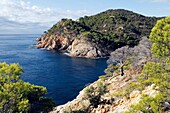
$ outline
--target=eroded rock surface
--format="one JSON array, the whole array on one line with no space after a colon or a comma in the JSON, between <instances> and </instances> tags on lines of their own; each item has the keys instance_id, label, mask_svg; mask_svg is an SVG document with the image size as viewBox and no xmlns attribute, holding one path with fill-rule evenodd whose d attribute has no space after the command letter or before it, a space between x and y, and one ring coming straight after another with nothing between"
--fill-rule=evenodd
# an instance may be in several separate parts
<instances>
[{"instance_id":1,"label":"eroded rock surface","mask_svg":"<svg viewBox=\"0 0 170 113\"><path fill-rule=\"evenodd\" d=\"M121 97L121 98L114 95L116 93L121 90L124 90L127 86L128 84L134 80L135 80L135 76L137 76L136 74L130 75L129 71L127 71L126 73L125 71L125 76L116 76L116 74L111 77L106 78L108 79L102 80L100 79L97 81L88 86L81 91L80 92L76 99L67 103L63 105L58 106L50 113L70 113L73 111L80 111L83 109L89 109L85 112L90 113L124 113L124 112L129 110L130 106L133 104L137 104L140 100L143 94L150 96L154 96L159 92L154 88L155 86L153 83L152 85L147 87L142 91L135 90L130 93L129 97ZM96 108L94 107L91 108L90 105L91 105L89 100L86 97L86 89L92 86L95 88L96 87L97 87L98 82L103 82L101 83L107 84L107 88L108 92L101 96L100 100L101 104L99 104Z\"/></svg>"},{"instance_id":2,"label":"eroded rock surface","mask_svg":"<svg viewBox=\"0 0 170 113\"><path fill-rule=\"evenodd\" d=\"M71 56L78 57L94 58L98 58L107 56L109 53L108 51L98 47L95 43L90 42L87 37L72 38L68 38L63 36L60 36L52 35L48 37L47 35L41 36L43 37L37 39L37 41L39 41L35 46L38 48L44 48L48 50L56 50L63 51L69 55Z\"/></svg>"}]
</instances>

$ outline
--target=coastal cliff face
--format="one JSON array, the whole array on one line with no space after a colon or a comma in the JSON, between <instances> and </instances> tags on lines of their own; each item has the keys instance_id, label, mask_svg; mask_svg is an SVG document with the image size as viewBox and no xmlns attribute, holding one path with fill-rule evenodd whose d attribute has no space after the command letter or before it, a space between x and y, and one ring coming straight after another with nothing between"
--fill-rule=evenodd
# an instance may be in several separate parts
<instances>
[{"instance_id":1,"label":"coastal cliff face","mask_svg":"<svg viewBox=\"0 0 170 113\"><path fill-rule=\"evenodd\" d=\"M83 17L76 21L74 21L70 19L63 19L56 24L50 29L41 37L37 39L38 43L35 46L38 48L44 48L48 50L55 50L64 52L71 56L94 58L109 56L110 53L116 49L126 45L133 46L137 45L141 38L141 37L145 36L149 36L149 34L156 21L159 18L151 17L146 17L142 15L134 13L130 11L119 9L121 10L109 10L96 15L87 17L86 15L83 19Z\"/></svg>"},{"instance_id":2,"label":"coastal cliff face","mask_svg":"<svg viewBox=\"0 0 170 113\"><path fill-rule=\"evenodd\" d=\"M139 71L134 72L126 71L125 74L125 76L118 76L117 73L114 73L112 77L107 77L103 80L102 78L93 83L82 90L77 97L77 98L63 105L57 106L51 113L94 113L124 113L129 110L131 105L133 104L137 104L140 100L143 94L153 97L159 92L156 89L154 84L145 88L143 91L133 90L135 91L130 92L128 96L119 96L122 95L118 92L125 90L129 84L130 83L135 80L138 75ZM96 89L99 87L99 83L105 85L106 85L106 93L103 93L105 94L100 96L102 97L98 100L99 102L95 107L91 107L92 103L91 102L87 96L87 90L88 88L92 88Z\"/></svg>"},{"instance_id":3,"label":"coastal cliff face","mask_svg":"<svg viewBox=\"0 0 170 113\"><path fill-rule=\"evenodd\" d=\"M88 34L91 32L83 32L89 29L84 26L80 25L79 23L71 20L64 19L62 20L54 26L53 27L49 32L45 34L41 37L37 39L38 43L35 46L38 48L44 48L48 50L57 50L65 53L70 56L82 57L91 58L95 58L107 56L109 54L109 50L100 43L101 44L96 44L93 40L91 35ZM73 26L75 28L69 28Z\"/></svg>"},{"instance_id":4,"label":"coastal cliff face","mask_svg":"<svg viewBox=\"0 0 170 113\"><path fill-rule=\"evenodd\" d=\"M70 56L80 57L93 58L104 57L108 55L109 53L109 51L103 48L98 47L96 44L89 41L88 42L88 38L84 36L77 38L66 38L62 36L50 35L52 36L42 36L42 37L37 39L37 41L40 41L36 45L37 48L46 48L48 50L57 50L61 51Z\"/></svg>"}]
</instances>

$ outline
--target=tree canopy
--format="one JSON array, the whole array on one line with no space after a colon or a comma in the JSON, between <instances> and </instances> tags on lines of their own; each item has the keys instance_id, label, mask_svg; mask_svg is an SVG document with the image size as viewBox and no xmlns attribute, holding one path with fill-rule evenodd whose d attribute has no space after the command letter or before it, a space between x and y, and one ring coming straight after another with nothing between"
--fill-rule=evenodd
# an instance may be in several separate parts
<instances>
[{"instance_id":1,"label":"tree canopy","mask_svg":"<svg viewBox=\"0 0 170 113\"><path fill-rule=\"evenodd\" d=\"M150 39L153 44L152 47L152 54L156 57L158 58L163 57L170 56L170 16L163 19L159 20L158 20L156 24L153 28L150 35Z\"/></svg>"},{"instance_id":2,"label":"tree canopy","mask_svg":"<svg viewBox=\"0 0 170 113\"><path fill-rule=\"evenodd\" d=\"M133 47L134 48L127 46L126 46L119 48L112 52L110 57L109 58L107 62L109 63L107 64L113 63L117 65L121 71L121 75L123 75L124 66L128 65L129 63L132 64L133 68L137 68L138 65L142 65L143 67L144 63L145 65L147 61L151 61L152 57L150 49L151 49L151 44L150 40L146 37L142 37L142 39L137 46Z\"/></svg>"},{"instance_id":3,"label":"tree canopy","mask_svg":"<svg viewBox=\"0 0 170 113\"><path fill-rule=\"evenodd\" d=\"M118 63L115 65L119 65L120 73L122 77L124 74L124 68L122 68L126 65L125 64L132 52L130 48L128 47L130 46L125 46L117 49L113 52L112 52L110 57L108 61L108 62L113 63Z\"/></svg>"},{"instance_id":4,"label":"tree canopy","mask_svg":"<svg viewBox=\"0 0 170 113\"><path fill-rule=\"evenodd\" d=\"M142 72L141 76L138 77L138 81L137 85L140 86L145 87L151 85L155 85L155 87L158 87L154 89L158 91L158 93L154 96L143 95L141 100L140 100L138 104L134 105L132 105L130 111L128 112L132 113L136 112L141 111L145 113L157 113L164 112L170 110L170 107L165 104L168 104L169 106L170 98L170 53L170 17L165 17L167 18L162 19L157 22L150 35L150 39L153 44L152 45L152 54L157 58L158 58L157 62L147 62L142 71Z\"/></svg>"},{"instance_id":5,"label":"tree canopy","mask_svg":"<svg viewBox=\"0 0 170 113\"><path fill-rule=\"evenodd\" d=\"M55 104L51 99L43 97L47 92L46 88L41 86L37 86L23 81L20 76L22 73L23 72L22 67L17 64L11 64L9 65L5 63L0 63L0 112L3 113L23 112L40 112L51 110L55 105Z\"/></svg>"}]
</instances>

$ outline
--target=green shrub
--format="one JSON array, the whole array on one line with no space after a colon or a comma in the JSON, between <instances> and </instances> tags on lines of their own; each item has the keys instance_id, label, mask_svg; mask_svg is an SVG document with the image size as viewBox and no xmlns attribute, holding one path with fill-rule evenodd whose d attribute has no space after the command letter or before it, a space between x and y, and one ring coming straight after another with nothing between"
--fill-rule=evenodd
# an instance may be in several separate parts
<instances>
[{"instance_id":1,"label":"green shrub","mask_svg":"<svg viewBox=\"0 0 170 113\"><path fill-rule=\"evenodd\" d=\"M93 87L93 86L87 88L85 92L87 100L88 98L91 104L91 106L96 107L100 104L100 100L101 96L107 92L106 86L107 85L101 82L97 82L97 87Z\"/></svg>"},{"instance_id":2,"label":"green shrub","mask_svg":"<svg viewBox=\"0 0 170 113\"><path fill-rule=\"evenodd\" d=\"M105 71L106 75L106 76L111 77L109 76L113 76L113 72L115 72L115 73L119 71L119 69L118 71L119 65L115 65L111 64L105 69L104 73Z\"/></svg>"},{"instance_id":3,"label":"green shrub","mask_svg":"<svg viewBox=\"0 0 170 113\"><path fill-rule=\"evenodd\" d=\"M97 82L97 93L98 91L99 95L102 95L106 93L107 92L106 88L106 84L102 82L98 81L100 82Z\"/></svg>"},{"instance_id":4,"label":"green shrub","mask_svg":"<svg viewBox=\"0 0 170 113\"><path fill-rule=\"evenodd\" d=\"M130 111L129 109L129 113L134 113L138 111L140 111L144 113L160 113L164 111L162 104L166 99L166 95L163 93L159 93L154 97L152 97L145 95L144 94L138 104L134 105L132 105Z\"/></svg>"},{"instance_id":5,"label":"green shrub","mask_svg":"<svg viewBox=\"0 0 170 113\"><path fill-rule=\"evenodd\" d=\"M100 79L103 81L107 80L106 79L106 75L103 75L99 76L99 80Z\"/></svg>"},{"instance_id":6,"label":"green shrub","mask_svg":"<svg viewBox=\"0 0 170 113\"><path fill-rule=\"evenodd\" d=\"M112 94L112 96L115 96L119 98L124 96L124 91L122 90L120 90Z\"/></svg>"}]
</instances>

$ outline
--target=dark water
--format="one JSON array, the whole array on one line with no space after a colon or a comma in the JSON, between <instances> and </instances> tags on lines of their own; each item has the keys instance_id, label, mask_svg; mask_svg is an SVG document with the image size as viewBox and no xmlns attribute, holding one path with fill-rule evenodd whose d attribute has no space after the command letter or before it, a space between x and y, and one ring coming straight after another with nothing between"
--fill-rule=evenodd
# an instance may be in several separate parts
<instances>
[{"instance_id":1,"label":"dark water","mask_svg":"<svg viewBox=\"0 0 170 113\"><path fill-rule=\"evenodd\" d=\"M41 49L37 49L32 45L36 43L35 39L41 35L0 35L0 62L14 63L18 63L22 66L24 70L24 74L22 74L22 76L23 80L32 83L32 84L45 86L47 88L48 92L47 96L52 98L56 101L57 105L66 103L66 102L71 100L75 98L78 94L80 90L84 88L86 84L93 82L98 79L98 76L104 74L103 70L106 68L106 59L94 60L90 59L78 58L72 58L57 52L53 51L48 51Z\"/></svg>"}]
</instances>

